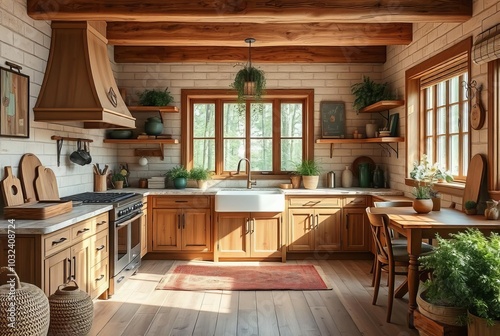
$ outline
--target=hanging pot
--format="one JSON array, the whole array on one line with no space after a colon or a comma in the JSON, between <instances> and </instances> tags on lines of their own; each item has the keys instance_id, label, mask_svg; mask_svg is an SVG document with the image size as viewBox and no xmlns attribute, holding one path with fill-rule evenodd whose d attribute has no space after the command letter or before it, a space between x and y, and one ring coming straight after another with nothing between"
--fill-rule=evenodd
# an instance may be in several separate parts
<instances>
[{"instance_id":1,"label":"hanging pot","mask_svg":"<svg viewBox=\"0 0 500 336\"><path fill-rule=\"evenodd\" d=\"M87 156L85 151L82 149L80 140L78 140L77 145L77 150L71 153L70 156L70 161L74 163L82 166L86 164L87 164L88 156Z\"/></svg>"}]
</instances>

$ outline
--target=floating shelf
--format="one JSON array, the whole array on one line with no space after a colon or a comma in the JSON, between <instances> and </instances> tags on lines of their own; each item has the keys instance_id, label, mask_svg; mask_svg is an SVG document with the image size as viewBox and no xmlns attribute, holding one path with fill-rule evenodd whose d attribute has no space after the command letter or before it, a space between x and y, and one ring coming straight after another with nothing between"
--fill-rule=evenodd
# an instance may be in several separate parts
<instances>
[{"instance_id":1,"label":"floating shelf","mask_svg":"<svg viewBox=\"0 0 500 336\"><path fill-rule=\"evenodd\" d=\"M163 123L164 122L163 118L163 114L166 113L178 113L179 111L177 107L175 106L128 106L129 111L133 113L151 113L158 112L161 119Z\"/></svg>"},{"instance_id":2,"label":"floating shelf","mask_svg":"<svg viewBox=\"0 0 500 336\"><path fill-rule=\"evenodd\" d=\"M378 143L381 147L389 152L389 148L395 152L397 158L399 151L399 147L398 143L405 141L404 137L379 137L377 138L351 139L337 139L339 138L331 139L317 139L315 143L322 144L330 144L330 158L334 157L333 156L333 144L354 144L373 143ZM395 149L390 143L396 143Z\"/></svg>"},{"instance_id":3,"label":"floating shelf","mask_svg":"<svg viewBox=\"0 0 500 336\"><path fill-rule=\"evenodd\" d=\"M154 156L159 157L163 162L164 158L164 144L177 144L180 142L176 139L104 139L103 142L105 143L128 144L158 144L159 149L135 149L135 156Z\"/></svg>"},{"instance_id":4,"label":"floating shelf","mask_svg":"<svg viewBox=\"0 0 500 336\"><path fill-rule=\"evenodd\" d=\"M387 120L389 120L389 110L403 106L406 102L403 100L383 100L363 108L358 111L360 113L376 113L378 112L381 116ZM380 113L385 111L387 111L387 116L383 115L384 114Z\"/></svg>"}]
</instances>

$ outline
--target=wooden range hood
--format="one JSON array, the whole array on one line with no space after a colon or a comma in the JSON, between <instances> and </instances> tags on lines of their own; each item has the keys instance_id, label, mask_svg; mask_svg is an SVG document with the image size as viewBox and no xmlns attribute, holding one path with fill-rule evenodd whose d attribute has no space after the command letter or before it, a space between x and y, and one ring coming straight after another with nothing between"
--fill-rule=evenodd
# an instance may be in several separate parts
<instances>
[{"instance_id":1,"label":"wooden range hood","mask_svg":"<svg viewBox=\"0 0 500 336\"><path fill-rule=\"evenodd\" d=\"M50 54L41 90L34 108L34 120L74 126L89 129L108 129L135 128L135 119L130 113L119 93L111 68L107 50L106 27L106 22L85 22L52 22L52 32Z\"/></svg>"}]
</instances>

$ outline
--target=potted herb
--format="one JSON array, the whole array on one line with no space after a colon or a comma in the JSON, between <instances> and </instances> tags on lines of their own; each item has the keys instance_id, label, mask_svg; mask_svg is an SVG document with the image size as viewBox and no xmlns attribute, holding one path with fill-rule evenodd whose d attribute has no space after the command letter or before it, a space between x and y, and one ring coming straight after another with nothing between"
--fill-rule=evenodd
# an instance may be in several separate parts
<instances>
[{"instance_id":1,"label":"potted herb","mask_svg":"<svg viewBox=\"0 0 500 336\"><path fill-rule=\"evenodd\" d=\"M181 165L178 165L168 170L166 174L166 177L173 181L174 185L176 189L183 189L185 188L187 184L187 180L189 176L189 173L185 167Z\"/></svg>"},{"instance_id":2,"label":"potted herb","mask_svg":"<svg viewBox=\"0 0 500 336\"><path fill-rule=\"evenodd\" d=\"M252 66L247 65L237 73L231 87L237 91L238 98L238 102L243 103L248 96L253 96L256 100L260 100L265 91L266 81L265 76L263 71Z\"/></svg>"},{"instance_id":3,"label":"potted herb","mask_svg":"<svg viewBox=\"0 0 500 336\"><path fill-rule=\"evenodd\" d=\"M380 84L374 82L367 76L363 76L363 82L355 84L351 86L351 91L355 98L353 104L353 108L357 111L365 107L375 103L379 101L386 100L390 100L394 98L388 87L388 83Z\"/></svg>"},{"instance_id":4,"label":"potted herb","mask_svg":"<svg viewBox=\"0 0 500 336\"><path fill-rule=\"evenodd\" d=\"M475 201L469 200L467 201L466 201L464 205L465 209L465 213L469 215L475 215L477 212L477 204Z\"/></svg>"},{"instance_id":5,"label":"potted herb","mask_svg":"<svg viewBox=\"0 0 500 336\"><path fill-rule=\"evenodd\" d=\"M146 89L141 93L139 95L139 104L143 106L166 106L173 101L173 97L168 90L168 87L164 90L155 90L157 89L150 90Z\"/></svg>"},{"instance_id":6,"label":"potted herb","mask_svg":"<svg viewBox=\"0 0 500 336\"><path fill-rule=\"evenodd\" d=\"M441 304L445 304L468 309L468 336L500 335L500 234L492 233L487 237L478 230L474 229L467 229L466 231L450 235L452 239L444 239L438 236L438 246L433 253L419 259L424 268L432 271L432 278L425 283L427 288L425 298L428 302Z\"/></svg>"},{"instance_id":7,"label":"potted herb","mask_svg":"<svg viewBox=\"0 0 500 336\"><path fill-rule=\"evenodd\" d=\"M320 169L319 165L316 161L312 160L304 160L296 166L296 170L297 174L301 175L303 180L304 188L309 189L316 189L319 181Z\"/></svg>"},{"instance_id":8,"label":"potted herb","mask_svg":"<svg viewBox=\"0 0 500 336\"><path fill-rule=\"evenodd\" d=\"M206 189L207 187L207 180L211 179L211 171L202 167L195 167L190 170L189 174L189 178L197 181L198 188L201 189Z\"/></svg>"},{"instance_id":9,"label":"potted herb","mask_svg":"<svg viewBox=\"0 0 500 336\"><path fill-rule=\"evenodd\" d=\"M125 181L125 177L121 172L119 173L117 173L113 174L111 178L113 183L113 187L116 189L122 189Z\"/></svg>"}]
</instances>

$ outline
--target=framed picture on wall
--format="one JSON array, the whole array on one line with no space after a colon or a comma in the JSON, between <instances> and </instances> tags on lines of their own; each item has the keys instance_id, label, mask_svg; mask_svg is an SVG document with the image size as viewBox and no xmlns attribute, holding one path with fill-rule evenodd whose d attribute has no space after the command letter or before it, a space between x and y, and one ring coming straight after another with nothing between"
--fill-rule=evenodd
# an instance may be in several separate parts
<instances>
[{"instance_id":1,"label":"framed picture on wall","mask_svg":"<svg viewBox=\"0 0 500 336\"><path fill-rule=\"evenodd\" d=\"M388 123L388 129L390 132L390 136L393 137L397 137L398 135L399 114L400 113L395 113L395 114L390 115Z\"/></svg>"},{"instance_id":2,"label":"framed picture on wall","mask_svg":"<svg viewBox=\"0 0 500 336\"><path fill-rule=\"evenodd\" d=\"M20 73L20 70L15 71L12 67L8 69L0 67L0 91L1 95L0 104L0 136L7 137L14 137L29 138L29 76Z\"/></svg>"},{"instance_id":3,"label":"framed picture on wall","mask_svg":"<svg viewBox=\"0 0 500 336\"><path fill-rule=\"evenodd\" d=\"M322 138L343 138L345 133L345 106L344 102L326 101L321 101L320 106L321 130Z\"/></svg>"}]
</instances>

